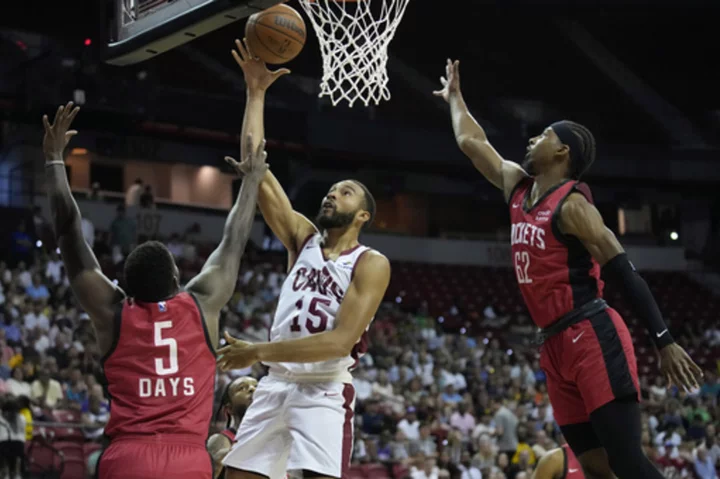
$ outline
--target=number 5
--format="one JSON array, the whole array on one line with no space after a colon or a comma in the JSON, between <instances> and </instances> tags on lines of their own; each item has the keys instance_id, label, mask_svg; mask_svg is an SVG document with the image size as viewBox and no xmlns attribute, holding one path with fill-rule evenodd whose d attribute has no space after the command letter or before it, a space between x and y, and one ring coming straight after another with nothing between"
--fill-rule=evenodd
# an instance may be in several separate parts
<instances>
[{"instance_id":1,"label":"number 5","mask_svg":"<svg viewBox=\"0 0 720 479\"><path fill-rule=\"evenodd\" d=\"M154 324L154 343L156 347L165 346L169 346L169 367L164 367L162 358L155 358L155 364L156 374L163 376L177 373L179 369L178 362L177 343L174 338L162 338L162 330L165 329L172 328L172 321L162 321Z\"/></svg>"}]
</instances>

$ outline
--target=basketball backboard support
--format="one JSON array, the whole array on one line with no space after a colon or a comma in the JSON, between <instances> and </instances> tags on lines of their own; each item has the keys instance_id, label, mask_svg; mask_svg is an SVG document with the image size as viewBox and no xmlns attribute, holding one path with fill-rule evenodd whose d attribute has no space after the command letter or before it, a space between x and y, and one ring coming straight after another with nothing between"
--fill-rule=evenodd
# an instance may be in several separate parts
<instances>
[{"instance_id":1,"label":"basketball backboard support","mask_svg":"<svg viewBox=\"0 0 720 479\"><path fill-rule=\"evenodd\" d=\"M111 29L110 37L105 50L104 58L107 63L120 66L133 64L149 59L229 24L247 17L281 2L281 0L112 0L113 10L110 14L109 24Z\"/></svg>"}]
</instances>

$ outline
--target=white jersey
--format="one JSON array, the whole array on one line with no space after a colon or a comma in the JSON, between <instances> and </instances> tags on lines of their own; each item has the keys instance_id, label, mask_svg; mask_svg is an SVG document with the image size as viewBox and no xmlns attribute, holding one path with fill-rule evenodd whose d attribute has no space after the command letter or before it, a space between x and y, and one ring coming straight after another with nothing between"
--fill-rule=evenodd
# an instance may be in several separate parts
<instances>
[{"instance_id":1,"label":"white jersey","mask_svg":"<svg viewBox=\"0 0 720 479\"><path fill-rule=\"evenodd\" d=\"M360 245L341 254L335 261L325 258L321 245L322 237L319 233L315 233L306 240L299 252L297 259L282 286L270 334L270 342L304 337L334 329L339 308L352 279L355 267L359 258L371 248ZM351 381L352 377L349 373L367 348L367 330L352 350L351 356L315 363L264 363L270 367L270 373L283 376L290 380L327 381Z\"/></svg>"}]
</instances>

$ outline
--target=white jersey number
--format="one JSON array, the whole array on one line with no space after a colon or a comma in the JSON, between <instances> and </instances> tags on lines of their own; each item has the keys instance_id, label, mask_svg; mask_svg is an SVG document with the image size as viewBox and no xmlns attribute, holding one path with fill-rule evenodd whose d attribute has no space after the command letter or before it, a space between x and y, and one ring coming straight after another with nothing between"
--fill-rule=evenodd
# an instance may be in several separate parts
<instances>
[{"instance_id":1,"label":"white jersey number","mask_svg":"<svg viewBox=\"0 0 720 479\"><path fill-rule=\"evenodd\" d=\"M528 273L528 269L530 265L530 259L529 254L526 250L521 252L516 252L514 256L514 264L516 272L517 278L519 284L530 284L533 282Z\"/></svg>"},{"instance_id":2,"label":"white jersey number","mask_svg":"<svg viewBox=\"0 0 720 479\"><path fill-rule=\"evenodd\" d=\"M313 297L310 302L308 307L307 316L308 316L305 322L305 328L309 333L314 334L322 332L326 330L328 325L328 316L323 310L318 308L318 305L331 306L331 300L317 297ZM301 332L300 317L302 315L303 303L303 299L297 301L295 305L298 311L297 315L293 319L290 328L292 332Z\"/></svg>"},{"instance_id":3,"label":"white jersey number","mask_svg":"<svg viewBox=\"0 0 720 479\"><path fill-rule=\"evenodd\" d=\"M155 364L156 374L161 376L173 374L177 373L179 369L178 362L178 352L177 343L174 338L162 338L162 330L172 328L172 321L162 321L154 324L154 343L156 347L160 347L165 346L169 347L169 366L165 368L163 358L155 358Z\"/></svg>"}]
</instances>

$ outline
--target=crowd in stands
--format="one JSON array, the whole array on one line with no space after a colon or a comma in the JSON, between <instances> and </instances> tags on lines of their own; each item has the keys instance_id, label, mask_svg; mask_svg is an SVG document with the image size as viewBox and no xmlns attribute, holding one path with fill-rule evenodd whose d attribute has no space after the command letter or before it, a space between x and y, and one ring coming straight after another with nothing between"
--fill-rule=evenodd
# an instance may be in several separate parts
<instances>
[{"instance_id":1,"label":"crowd in stands","mask_svg":"<svg viewBox=\"0 0 720 479\"><path fill-rule=\"evenodd\" d=\"M564 442L554 421L536 348L528 338L533 329L521 313L507 314L489 303L482 313L483 334L477 336L466 328L451 330L429 314L427 303L409 308L389 297L378 313L371 329L370 347L355 374L356 404L356 438L352 460L354 477L497 479L528 479L541 455ZM84 441L99 441L109 414L109 402L103 390L99 355L89 317L76 306L60 257L49 242L37 247L37 239L23 229L16 237L23 253L0 259L0 450L41 437L43 425L58 423L57 410L72 411ZM714 362L707 364L701 391L689 392L667 387L655 368L642 376L643 416L643 448L668 477L715 479L720 457L717 426L720 417L718 367ZM265 341L277 298L286 273L283 255L249 249L242 263L236 294L223 312L221 328L248 341ZM197 272L211 247L194 242L196 228L165 241L177 259L185 282ZM94 231L94 248L105 272L114 279L121 270L124 245L118 253L116 241L126 242L123 219L110 235ZM265 374L261 365L218 375L218 392L235 376ZM707 348L718 346L720 334L716 324L697 344ZM14 464L0 472L0 478L15 477ZM518 325L511 335L504 334L506 324ZM224 419L217 417L213 427L221 427Z\"/></svg>"}]
</instances>

